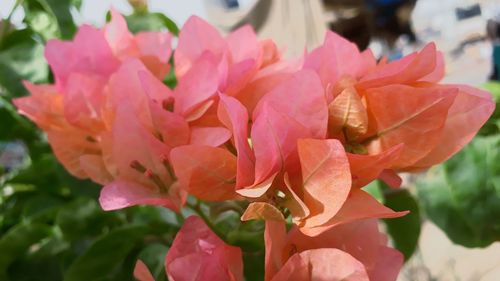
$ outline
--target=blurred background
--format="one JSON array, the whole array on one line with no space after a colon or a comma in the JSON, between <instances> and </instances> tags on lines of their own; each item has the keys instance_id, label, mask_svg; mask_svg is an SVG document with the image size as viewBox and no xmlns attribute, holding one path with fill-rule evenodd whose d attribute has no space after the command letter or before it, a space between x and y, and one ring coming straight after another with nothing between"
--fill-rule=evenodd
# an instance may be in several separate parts
<instances>
[{"instance_id":1,"label":"blurred background","mask_svg":"<svg viewBox=\"0 0 500 281\"><path fill-rule=\"evenodd\" d=\"M165 15L181 27L190 15L198 15L216 26L221 32L226 33L245 24L252 24L261 38L273 38L288 57L300 56L304 51L304 45L309 50L321 44L326 30L332 30L355 42L361 50L371 48L377 58L386 56L392 61L421 48L433 40L445 56L446 72L444 82L466 84L490 90L498 103L500 92L500 0L251 0L191 0L187 1L159 0L81 0L69 8L71 19L78 25L86 22L100 27L106 23L106 14L111 6L127 15L133 15L140 8ZM499 109L472 144L448 163L417 176L405 176L404 184L409 193L396 194L408 203L402 207L393 199L381 195L385 203L396 209L412 205L413 214L408 220L385 225L390 232L400 232L404 239L393 239L397 247L404 250L408 259L399 280L500 281L500 243L496 242L500 240L500 152ZM3 174L0 223L3 236L15 224L8 219L10 207L21 199L12 200L12 194L17 192L17 185L8 184L14 176L4 176L10 171L26 169L26 154L34 148L13 133L2 137L0 143L0 170ZM51 24L41 16L36 16L14 0L0 0L1 36L5 36L9 31L30 28L42 35ZM42 81L47 74L36 74L29 68L18 71L21 77L37 82ZM6 126L7 118L0 111L0 130L16 130ZM9 50L3 46L0 50L0 64ZM96 206L89 202L80 202L88 211ZM32 56L40 55L42 50L33 50ZM119 215L105 219L120 221ZM15 64L12 69L19 70L23 67ZM10 91L5 83L3 91ZM0 108L8 108L4 102ZM0 272L3 266L0 257Z\"/></svg>"}]
</instances>

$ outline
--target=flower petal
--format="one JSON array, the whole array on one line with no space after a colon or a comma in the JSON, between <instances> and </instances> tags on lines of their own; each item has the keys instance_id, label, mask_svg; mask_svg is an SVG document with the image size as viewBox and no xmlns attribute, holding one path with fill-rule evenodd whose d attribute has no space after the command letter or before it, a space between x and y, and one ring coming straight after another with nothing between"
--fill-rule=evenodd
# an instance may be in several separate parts
<instances>
[{"instance_id":1,"label":"flower petal","mask_svg":"<svg viewBox=\"0 0 500 281\"><path fill-rule=\"evenodd\" d=\"M270 92L264 96L257 106L253 113L253 119L257 119L263 107L267 105L279 110L281 114L286 115L293 119L307 129L312 136L316 138L325 138L328 122L328 110L325 97L324 90L318 77L314 72L307 70L302 70L293 75L292 77L280 84Z\"/></svg>"},{"instance_id":2,"label":"flower petal","mask_svg":"<svg viewBox=\"0 0 500 281\"><path fill-rule=\"evenodd\" d=\"M404 144L400 144L383 151L379 154L371 155L364 155L347 153L348 158L350 166L350 170L352 175L353 181L353 188L360 188L368 184L379 177L383 170L393 165L393 164L398 158L403 148Z\"/></svg>"},{"instance_id":3,"label":"flower petal","mask_svg":"<svg viewBox=\"0 0 500 281\"><path fill-rule=\"evenodd\" d=\"M195 65L195 61L207 50L215 55L221 55L228 49L225 41L216 29L202 19L196 16L191 16L184 25L180 31L178 43L174 56L176 77L181 78L189 69Z\"/></svg>"},{"instance_id":4,"label":"flower petal","mask_svg":"<svg viewBox=\"0 0 500 281\"><path fill-rule=\"evenodd\" d=\"M252 185L254 180L255 164L255 156L248 142L248 115L247 111L239 101L234 98L223 95L220 95L220 101L218 109L218 116L222 123L229 129L230 129L233 135L233 140L237 154L237 177L236 184L237 188Z\"/></svg>"},{"instance_id":5,"label":"flower petal","mask_svg":"<svg viewBox=\"0 0 500 281\"><path fill-rule=\"evenodd\" d=\"M316 236L335 226L359 220L371 218L394 218L406 215L409 211L396 212L386 207L364 191L360 189L352 189L348 199L347 199L342 207L335 216L329 221L321 226L312 228L300 228L301 232L310 236Z\"/></svg>"},{"instance_id":6,"label":"flower petal","mask_svg":"<svg viewBox=\"0 0 500 281\"><path fill-rule=\"evenodd\" d=\"M256 220L267 220L282 221L286 221L281 211L274 206L268 203L262 202L254 202L249 204L249 205L241 217L241 221Z\"/></svg>"},{"instance_id":7,"label":"flower petal","mask_svg":"<svg viewBox=\"0 0 500 281\"><path fill-rule=\"evenodd\" d=\"M348 196L351 186L351 175L349 171L349 163L342 144L337 140L324 140L302 139L298 141L298 151L302 168L303 188L303 200L310 212L309 216L303 221L302 227L314 227L322 225L331 219L341 208Z\"/></svg>"},{"instance_id":8,"label":"flower petal","mask_svg":"<svg viewBox=\"0 0 500 281\"><path fill-rule=\"evenodd\" d=\"M374 135L376 139L368 148L371 154L375 154L399 144L404 143L400 158L389 168L402 169L410 166L422 158L438 145L449 110L456 96L456 89L449 89L437 87L427 88L417 88L401 85L392 85L379 88L368 90L365 96L367 100L369 110L374 117L377 127L377 131Z\"/></svg>"},{"instance_id":9,"label":"flower petal","mask_svg":"<svg viewBox=\"0 0 500 281\"><path fill-rule=\"evenodd\" d=\"M236 195L235 190L236 164L236 157L226 150L221 148L216 148L208 146L192 145L178 147L173 149L170 154L170 159L176 175L182 188L200 199L210 201L221 201L234 199Z\"/></svg>"},{"instance_id":10,"label":"flower petal","mask_svg":"<svg viewBox=\"0 0 500 281\"><path fill-rule=\"evenodd\" d=\"M136 263L133 274L134 274L134 278L135 278L139 281L155 281L154 277L153 276L145 264L140 260L139 259Z\"/></svg>"},{"instance_id":11,"label":"flower petal","mask_svg":"<svg viewBox=\"0 0 500 281\"><path fill-rule=\"evenodd\" d=\"M229 140L231 136L231 132L225 128L221 127L191 127L191 136L190 143L197 145L204 145L208 146L217 147L223 144Z\"/></svg>"},{"instance_id":12,"label":"flower petal","mask_svg":"<svg viewBox=\"0 0 500 281\"><path fill-rule=\"evenodd\" d=\"M369 281L368 275L362 263L350 255L340 250L336 249L323 248L319 249L309 250L293 255L284 266L274 277L271 281L292 281L296 280L305 281L323 280L334 281Z\"/></svg>"},{"instance_id":13,"label":"flower petal","mask_svg":"<svg viewBox=\"0 0 500 281\"><path fill-rule=\"evenodd\" d=\"M178 212L186 200L186 193L179 189L174 185L171 186L168 193L164 194L152 188L129 181L120 180L116 180L102 187L99 199L100 204L104 211L108 211L120 209L136 205L153 205L164 206Z\"/></svg>"},{"instance_id":14,"label":"flower petal","mask_svg":"<svg viewBox=\"0 0 500 281\"><path fill-rule=\"evenodd\" d=\"M495 108L495 104L489 93L468 86L460 85L451 85L448 87L458 87L459 91L457 97L449 109L446 121L444 125L442 136L438 145L423 158L413 165L417 168L426 168L445 161L464 147L476 135L478 131L484 124L492 114Z\"/></svg>"},{"instance_id":15,"label":"flower petal","mask_svg":"<svg viewBox=\"0 0 500 281\"><path fill-rule=\"evenodd\" d=\"M233 281L243 281L243 267L242 254L239 248L225 244L217 235L213 233L199 217L191 216L185 220L181 229L177 234L172 245L167 254L165 264L166 271L170 281L197 281L210 280Z\"/></svg>"}]
</instances>

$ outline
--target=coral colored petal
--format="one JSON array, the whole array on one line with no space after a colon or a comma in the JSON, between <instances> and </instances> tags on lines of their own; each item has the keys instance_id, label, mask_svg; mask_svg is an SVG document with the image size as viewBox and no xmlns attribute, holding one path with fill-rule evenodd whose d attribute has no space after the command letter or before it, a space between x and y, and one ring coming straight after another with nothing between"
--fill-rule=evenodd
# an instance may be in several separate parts
<instances>
[{"instance_id":1,"label":"coral colored petal","mask_svg":"<svg viewBox=\"0 0 500 281\"><path fill-rule=\"evenodd\" d=\"M71 73L76 72L98 75L104 77L108 77L117 67L119 63L112 51L103 33L99 30L87 25L83 25L79 29L72 42L65 42L53 39L48 41L45 50L45 56L54 73L58 85L64 87L66 81Z\"/></svg>"},{"instance_id":2,"label":"coral colored petal","mask_svg":"<svg viewBox=\"0 0 500 281\"><path fill-rule=\"evenodd\" d=\"M96 143L86 141L86 135L80 133L82 132L67 130L69 131L62 131L47 131L47 137L54 154L69 173L78 178L87 178L88 176L82 168L80 164L80 156L87 154L99 154L99 149Z\"/></svg>"},{"instance_id":3,"label":"coral colored petal","mask_svg":"<svg viewBox=\"0 0 500 281\"><path fill-rule=\"evenodd\" d=\"M173 210L179 210L185 199L183 198L182 191L177 194L173 187L169 194L162 194L158 191L129 181L116 180L102 187L99 199L100 204L104 211L108 211L120 209L131 206L138 205L155 205L164 206ZM174 194L180 198L175 198L175 202L170 200Z\"/></svg>"},{"instance_id":4,"label":"coral colored petal","mask_svg":"<svg viewBox=\"0 0 500 281\"><path fill-rule=\"evenodd\" d=\"M231 65L229 69L225 86L223 89L224 93L231 96L235 95L245 87L254 77L258 70L257 67L257 61L253 59L248 59L243 61L236 64Z\"/></svg>"},{"instance_id":5,"label":"coral colored petal","mask_svg":"<svg viewBox=\"0 0 500 281\"><path fill-rule=\"evenodd\" d=\"M173 99L174 95L172 91L164 84L158 79L148 71L138 71L138 77L144 90L144 91L149 98L156 101L160 103L166 100Z\"/></svg>"},{"instance_id":6,"label":"coral colored petal","mask_svg":"<svg viewBox=\"0 0 500 281\"><path fill-rule=\"evenodd\" d=\"M195 61L196 63L183 77L178 80L178 84L174 92L175 98L175 112L187 117L202 104L211 98L216 94L218 88L219 78L216 70L214 72L215 64L214 59L208 54Z\"/></svg>"},{"instance_id":7,"label":"coral colored petal","mask_svg":"<svg viewBox=\"0 0 500 281\"><path fill-rule=\"evenodd\" d=\"M63 116L64 115L63 96L57 93L56 87L49 85L35 85L25 80L23 83L26 89L30 92L31 96L22 97L13 99L13 102L20 114L24 115L34 122L43 129L46 130L53 126L60 127L62 123L66 123Z\"/></svg>"},{"instance_id":8,"label":"coral colored petal","mask_svg":"<svg viewBox=\"0 0 500 281\"><path fill-rule=\"evenodd\" d=\"M255 157L251 148L248 142L248 112L238 100L224 95L220 95L220 100L218 110L218 116L220 120L226 127L232 131L233 139L237 154L237 177L236 184L237 188L252 185L254 180L255 162Z\"/></svg>"},{"instance_id":9,"label":"coral colored petal","mask_svg":"<svg viewBox=\"0 0 500 281\"><path fill-rule=\"evenodd\" d=\"M445 74L445 66L444 55L443 53L438 51L436 54L436 67L434 71L419 79L421 81L429 82L433 83L437 83L443 79Z\"/></svg>"},{"instance_id":10,"label":"coral colored petal","mask_svg":"<svg viewBox=\"0 0 500 281\"><path fill-rule=\"evenodd\" d=\"M292 281L296 280L305 281L323 280L334 281L369 281L368 275L362 263L357 260L349 254L337 249L332 249L325 248L321 249L308 250L295 255L291 257L280 271L271 281Z\"/></svg>"},{"instance_id":11,"label":"coral colored petal","mask_svg":"<svg viewBox=\"0 0 500 281\"><path fill-rule=\"evenodd\" d=\"M288 80L291 76L291 74L283 73L271 73L270 75L259 78L252 81L248 84L239 92L234 96L247 108L248 112L253 112L260 100L275 87L280 84L284 81Z\"/></svg>"},{"instance_id":12,"label":"coral colored petal","mask_svg":"<svg viewBox=\"0 0 500 281\"><path fill-rule=\"evenodd\" d=\"M304 202L311 214L303 221L303 227L314 227L322 225L334 217L341 208L347 198L351 185L351 175L349 171L349 163L342 144L336 140L323 140L303 139L298 141L298 151L300 159L300 164L302 168Z\"/></svg>"},{"instance_id":13,"label":"coral colored petal","mask_svg":"<svg viewBox=\"0 0 500 281\"><path fill-rule=\"evenodd\" d=\"M251 133L252 142L256 160L255 169L255 183L259 183L264 181L274 174L285 168L298 168L297 139L311 137L310 131L291 117L280 112L266 104L262 108L258 116L254 121Z\"/></svg>"},{"instance_id":14,"label":"coral colored petal","mask_svg":"<svg viewBox=\"0 0 500 281\"><path fill-rule=\"evenodd\" d=\"M368 147L370 154L374 154L404 142L404 147L398 160L390 168L403 169L412 165L436 147L442 134L450 106L452 105L457 93L457 89L436 87L426 88L417 88L401 85L393 85L369 90L365 94L367 101L368 107L376 122L378 132L373 136L378 139Z\"/></svg>"},{"instance_id":15,"label":"coral colored petal","mask_svg":"<svg viewBox=\"0 0 500 281\"><path fill-rule=\"evenodd\" d=\"M335 226L359 220L371 218L394 218L406 215L409 211L395 212L380 203L370 195L361 189L352 189L349 197L334 218L329 221L322 226L313 228L300 228L301 232L310 236L316 236L329 229Z\"/></svg>"},{"instance_id":16,"label":"coral colored petal","mask_svg":"<svg viewBox=\"0 0 500 281\"><path fill-rule=\"evenodd\" d=\"M231 132L225 128L221 127L191 127L191 133L190 144L211 146L213 147L217 147L223 144L228 141L231 137Z\"/></svg>"},{"instance_id":17,"label":"coral colored petal","mask_svg":"<svg viewBox=\"0 0 500 281\"><path fill-rule=\"evenodd\" d=\"M353 222L336 226L314 237L308 236L300 232L298 228L294 228L288 233L287 248L292 248L299 252L310 249L327 248L337 248L351 255L358 260L363 263L369 274L377 262L380 258L380 244L378 222L376 219L367 219Z\"/></svg>"},{"instance_id":18,"label":"coral colored petal","mask_svg":"<svg viewBox=\"0 0 500 281\"><path fill-rule=\"evenodd\" d=\"M135 40L140 55L139 57L149 70L159 79L163 80L170 70L169 59L172 53L171 42L172 37L169 33L163 32L141 32L136 35Z\"/></svg>"},{"instance_id":19,"label":"coral colored petal","mask_svg":"<svg viewBox=\"0 0 500 281\"><path fill-rule=\"evenodd\" d=\"M111 9L111 19L109 23L104 26L103 30L104 34L109 45L117 57L122 58L132 55L137 55L138 51L133 41L134 37L130 32L127 25L125 18L115 9Z\"/></svg>"},{"instance_id":20,"label":"coral colored petal","mask_svg":"<svg viewBox=\"0 0 500 281\"><path fill-rule=\"evenodd\" d=\"M136 263L133 274L135 279L136 278L139 281L155 281L154 277L153 276L145 264L140 260L139 259Z\"/></svg>"},{"instance_id":21,"label":"coral colored petal","mask_svg":"<svg viewBox=\"0 0 500 281\"><path fill-rule=\"evenodd\" d=\"M310 215L310 210L303 201L296 193L293 189L292 185L291 185L288 173L285 173L284 178L284 182L287 188L286 195L286 200L282 204L289 210L293 217L294 222L299 223L303 219Z\"/></svg>"},{"instance_id":22,"label":"coral colored petal","mask_svg":"<svg viewBox=\"0 0 500 281\"><path fill-rule=\"evenodd\" d=\"M108 171L103 160L101 155L83 155L79 157L80 165L82 169L91 180L100 184L105 185L111 182L113 179L112 175Z\"/></svg>"},{"instance_id":23,"label":"coral colored petal","mask_svg":"<svg viewBox=\"0 0 500 281\"><path fill-rule=\"evenodd\" d=\"M478 89L462 85L450 85L444 87L457 87L459 90L457 97L448 111L448 115L443 129L443 133L438 145L423 158L413 165L417 168L426 168L445 161L460 150L464 146L471 141L481 127L486 122L493 112L495 108L495 104L489 93Z\"/></svg>"},{"instance_id":24,"label":"coral colored petal","mask_svg":"<svg viewBox=\"0 0 500 281\"><path fill-rule=\"evenodd\" d=\"M329 31L326 35L323 45L314 50L306 56L304 68L313 70L318 73L323 85L325 88L329 85L335 85L340 77L344 75L348 75L356 77L366 71L367 65L367 55L362 56L357 47L354 43L350 42L344 38L333 32Z\"/></svg>"},{"instance_id":25,"label":"coral colored petal","mask_svg":"<svg viewBox=\"0 0 500 281\"><path fill-rule=\"evenodd\" d=\"M91 75L83 75L76 73L72 73L67 80L66 90L64 96L64 112L67 122L80 128L98 132L103 129L100 119L101 108L104 101L104 96L102 93L104 86L103 80Z\"/></svg>"},{"instance_id":26,"label":"coral colored petal","mask_svg":"<svg viewBox=\"0 0 500 281\"><path fill-rule=\"evenodd\" d=\"M380 251L379 257L373 269L369 271L370 281L396 281L404 262L404 258L403 254L396 250L385 246L380 246L379 253Z\"/></svg>"},{"instance_id":27,"label":"coral colored petal","mask_svg":"<svg viewBox=\"0 0 500 281\"><path fill-rule=\"evenodd\" d=\"M165 262L165 266L168 277L172 281L198 281L209 280L232 281L243 281L243 262L241 249L225 244L217 235L213 233L199 217L191 216L185 220L183 226L177 234L172 245L167 254Z\"/></svg>"},{"instance_id":28,"label":"coral colored petal","mask_svg":"<svg viewBox=\"0 0 500 281\"><path fill-rule=\"evenodd\" d=\"M281 211L274 206L268 203L262 202L254 202L249 204L249 205L241 217L241 221L256 220L267 220L282 221L286 221Z\"/></svg>"},{"instance_id":29,"label":"coral colored petal","mask_svg":"<svg viewBox=\"0 0 500 281\"><path fill-rule=\"evenodd\" d=\"M236 192L242 196L249 198L258 198L264 195L269 189L278 173L276 172L268 177L263 181L241 189L236 190Z\"/></svg>"},{"instance_id":30,"label":"coral colored petal","mask_svg":"<svg viewBox=\"0 0 500 281\"><path fill-rule=\"evenodd\" d=\"M266 221L265 224L264 240L265 242L265 281L271 280L274 275L278 272L285 263L288 256L284 256L283 252L285 248L286 240L286 226L285 222L279 221Z\"/></svg>"},{"instance_id":31,"label":"coral colored petal","mask_svg":"<svg viewBox=\"0 0 500 281\"><path fill-rule=\"evenodd\" d=\"M263 98L257 106L253 113L254 121L260 114L263 107L267 105L279 110L280 114L287 115L294 119L304 127L308 129L311 135L316 138L324 138L326 134L328 119L328 110L324 93L324 90L318 77L314 72L307 70L302 70L293 75L291 78L281 83Z\"/></svg>"},{"instance_id":32,"label":"coral colored petal","mask_svg":"<svg viewBox=\"0 0 500 281\"><path fill-rule=\"evenodd\" d=\"M206 51L210 52L217 56L227 51L227 45L225 41L221 36L217 30L201 18L195 16L191 16L184 25L180 31L178 43L174 56L176 77L181 78L189 69L195 65L195 61Z\"/></svg>"},{"instance_id":33,"label":"coral colored petal","mask_svg":"<svg viewBox=\"0 0 500 281\"><path fill-rule=\"evenodd\" d=\"M369 74L363 77L357 86L361 88L371 88L384 86L390 84L410 84L419 81L432 81L439 78L444 72L442 61L442 58L436 50L435 43L429 43L418 53L414 53L404 57L400 60L394 61L384 65L380 65Z\"/></svg>"},{"instance_id":34,"label":"coral colored petal","mask_svg":"<svg viewBox=\"0 0 500 281\"><path fill-rule=\"evenodd\" d=\"M289 259L287 261L283 267L269 280L274 281L314 281L310 278L309 265L307 260L302 259L299 254L295 254Z\"/></svg>"},{"instance_id":35,"label":"coral colored petal","mask_svg":"<svg viewBox=\"0 0 500 281\"><path fill-rule=\"evenodd\" d=\"M108 97L108 110L112 111L126 103L137 117L142 125L147 126L150 130L153 127L152 120L149 108L149 103L150 99L146 91L151 87L145 87L144 80L140 77L144 78L144 74L147 70L143 63L139 59L131 58L124 61L119 68L110 78L107 86L109 92Z\"/></svg>"},{"instance_id":36,"label":"coral colored petal","mask_svg":"<svg viewBox=\"0 0 500 281\"><path fill-rule=\"evenodd\" d=\"M151 100L149 102L149 107L151 114L152 122L154 127L154 131L160 136L163 143L170 148L176 147L181 145L185 145L189 143L190 133L190 129L188 124L185 119L181 116L175 113L168 111L163 108L157 103Z\"/></svg>"},{"instance_id":37,"label":"coral colored petal","mask_svg":"<svg viewBox=\"0 0 500 281\"><path fill-rule=\"evenodd\" d=\"M334 99L329 105L329 110L328 129L330 134L337 134L345 130L346 134L349 139L355 139L365 134L368 128L368 119L367 112L362 102L361 98L353 86L345 89L337 96Z\"/></svg>"},{"instance_id":38,"label":"coral colored petal","mask_svg":"<svg viewBox=\"0 0 500 281\"><path fill-rule=\"evenodd\" d=\"M157 59L159 63L163 64L167 64L170 57L172 51L171 46L172 35L168 33L164 32L141 32L136 35L136 41L139 50L142 56L148 56L153 57Z\"/></svg>"},{"instance_id":39,"label":"coral colored petal","mask_svg":"<svg viewBox=\"0 0 500 281\"><path fill-rule=\"evenodd\" d=\"M390 187L393 188L398 188L401 186L402 182L402 180L395 171L387 169L385 169L379 174L378 178L381 180Z\"/></svg>"},{"instance_id":40,"label":"coral colored petal","mask_svg":"<svg viewBox=\"0 0 500 281\"><path fill-rule=\"evenodd\" d=\"M268 39L259 42L261 50L261 56L260 67L264 68L265 67L272 64L277 63L281 58L281 54L276 45L275 42L270 39Z\"/></svg>"},{"instance_id":41,"label":"coral colored petal","mask_svg":"<svg viewBox=\"0 0 500 281\"><path fill-rule=\"evenodd\" d=\"M368 184L374 180L377 179L381 172L388 167L390 167L398 158L403 148L404 144L399 144L380 153L381 154L369 155L364 155L347 153L349 161L351 174L353 179L353 188L360 188Z\"/></svg>"},{"instance_id":42,"label":"coral colored petal","mask_svg":"<svg viewBox=\"0 0 500 281\"><path fill-rule=\"evenodd\" d=\"M125 102L117 109L116 118L112 130L113 137L112 148L112 152L113 162L117 165L120 176L134 182L139 182L145 185L154 186L153 182L139 171L131 167L132 163L138 162L138 163L158 176L162 181L166 185L170 184L172 180L163 163L164 159L168 154L170 148L163 143L158 139L141 124L134 113Z\"/></svg>"},{"instance_id":43,"label":"coral colored petal","mask_svg":"<svg viewBox=\"0 0 500 281\"><path fill-rule=\"evenodd\" d=\"M221 201L234 199L236 195L235 190L236 164L236 157L226 150L207 146L190 145L174 148L170 154L170 159L176 175L182 188L200 199L210 201Z\"/></svg>"},{"instance_id":44,"label":"coral colored petal","mask_svg":"<svg viewBox=\"0 0 500 281\"><path fill-rule=\"evenodd\" d=\"M254 29L249 25L245 25L232 32L227 36L226 41L231 52L231 59L233 63L240 62L249 59L258 60L260 55L260 47Z\"/></svg>"}]
</instances>

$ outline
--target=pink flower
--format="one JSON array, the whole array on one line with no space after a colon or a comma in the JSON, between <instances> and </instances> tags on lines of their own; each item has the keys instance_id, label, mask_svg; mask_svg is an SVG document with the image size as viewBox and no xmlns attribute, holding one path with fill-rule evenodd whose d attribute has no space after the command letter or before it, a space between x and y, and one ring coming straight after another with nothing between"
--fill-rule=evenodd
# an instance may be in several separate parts
<instances>
[{"instance_id":1,"label":"pink flower","mask_svg":"<svg viewBox=\"0 0 500 281\"><path fill-rule=\"evenodd\" d=\"M186 219L181 229L177 234L175 239L167 254L165 265L166 270L169 280L176 281L195 280L225 280L232 281L243 280L243 269L242 254L239 248L225 244L219 237L211 231L199 217L192 216Z\"/></svg>"},{"instance_id":2,"label":"pink flower","mask_svg":"<svg viewBox=\"0 0 500 281\"><path fill-rule=\"evenodd\" d=\"M388 281L395 280L403 263L403 255L395 250L385 246L387 240L383 234L379 233L376 220L362 220L357 222L334 227L318 236L312 237L303 234L296 228L292 228L287 235L284 223L280 222L266 222L265 240L266 244L266 280L288 280L283 278L290 278L297 275L314 276L296 280L355 280Z\"/></svg>"},{"instance_id":3,"label":"pink flower","mask_svg":"<svg viewBox=\"0 0 500 281\"><path fill-rule=\"evenodd\" d=\"M45 56L55 76L56 85L33 85L25 83L32 96L20 98L14 101L20 112L36 123L47 133L49 142L57 157L69 172L80 178L92 177L101 184L110 180L106 174L98 174L95 165L102 166L104 161L99 158L102 153L101 134L108 130L108 126L112 118L103 112L109 99L106 88L111 75L120 68L121 63L131 58L138 58L156 75L163 77L168 70L168 60L171 54L171 49L170 45L171 35L167 33L140 33L136 35L130 34L122 16L113 10L113 20L101 30L85 25L80 27L73 41L50 40L46 45Z\"/></svg>"},{"instance_id":4,"label":"pink flower","mask_svg":"<svg viewBox=\"0 0 500 281\"><path fill-rule=\"evenodd\" d=\"M304 68L316 71L321 77L329 105L329 137L340 139L349 151L359 154L385 154L396 146L401 145L398 158L384 163L383 168L398 171L408 171L424 169L446 160L468 143L493 112L495 105L488 93L473 88L460 85L438 85L444 74L444 64L442 56L431 42L421 52L412 54L394 62L387 63L383 61L377 64L369 52L360 53L353 44L329 31L323 45L306 56ZM348 54L350 58L346 64L342 58Z\"/></svg>"},{"instance_id":5,"label":"pink flower","mask_svg":"<svg viewBox=\"0 0 500 281\"><path fill-rule=\"evenodd\" d=\"M178 95L181 110L186 110L185 104L199 104L196 116L199 122L204 123L208 120L217 120L216 109L216 104L210 104L217 100L216 92L235 97L242 102L247 109L252 111L263 95L300 68L301 61L286 61L281 59L281 55L274 43L270 40L259 41L251 26L244 26L222 38L216 29L200 18L192 15L180 31L178 45L174 56L176 76L181 82L193 68L198 68L209 63L207 79L203 84L214 88L209 91L197 92L197 96L187 95Z\"/></svg>"}]
</instances>

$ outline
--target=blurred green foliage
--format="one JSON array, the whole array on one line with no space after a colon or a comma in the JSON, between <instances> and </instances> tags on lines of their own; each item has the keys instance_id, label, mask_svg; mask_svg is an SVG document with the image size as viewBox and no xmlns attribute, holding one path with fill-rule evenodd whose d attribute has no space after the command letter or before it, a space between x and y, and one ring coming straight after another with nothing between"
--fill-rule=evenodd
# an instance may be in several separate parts
<instances>
[{"instance_id":1,"label":"blurred green foliage","mask_svg":"<svg viewBox=\"0 0 500 281\"><path fill-rule=\"evenodd\" d=\"M436 225L442 229L453 242L466 247L485 247L500 240L500 117L499 103L500 99L500 82L489 82L482 86L492 94L497 106L492 116L483 127L473 141L460 152L442 165L433 168L424 176L418 180L417 185L419 202L427 215Z\"/></svg>"},{"instance_id":2,"label":"blurred green foliage","mask_svg":"<svg viewBox=\"0 0 500 281\"><path fill-rule=\"evenodd\" d=\"M145 262L159 280L165 280L164 257L182 221L177 215L165 208L147 206L135 207L113 212L103 212L97 202L100 187L91 182L79 180L69 175L54 157L44 135L31 122L17 114L10 100L28 94L22 84L22 79L37 83L50 83L53 79L43 54L45 41L52 38L71 39L77 30L70 11L79 8L81 0L26 0L17 2L17 6L24 9L26 15L21 29L11 25L8 18L2 22L0 33L0 280L10 281L39 280L133 280L132 273L136 261L140 258ZM174 22L162 15L146 14L142 17L133 15L128 17L130 25L134 31L167 29L178 32Z\"/></svg>"},{"instance_id":3,"label":"blurred green foliage","mask_svg":"<svg viewBox=\"0 0 500 281\"><path fill-rule=\"evenodd\" d=\"M453 157L444 164L429 171L418 183L418 192L420 201L430 219L443 230L453 242L468 247L485 247L496 241L500 240L500 178L500 135L478 137L461 152Z\"/></svg>"}]
</instances>

